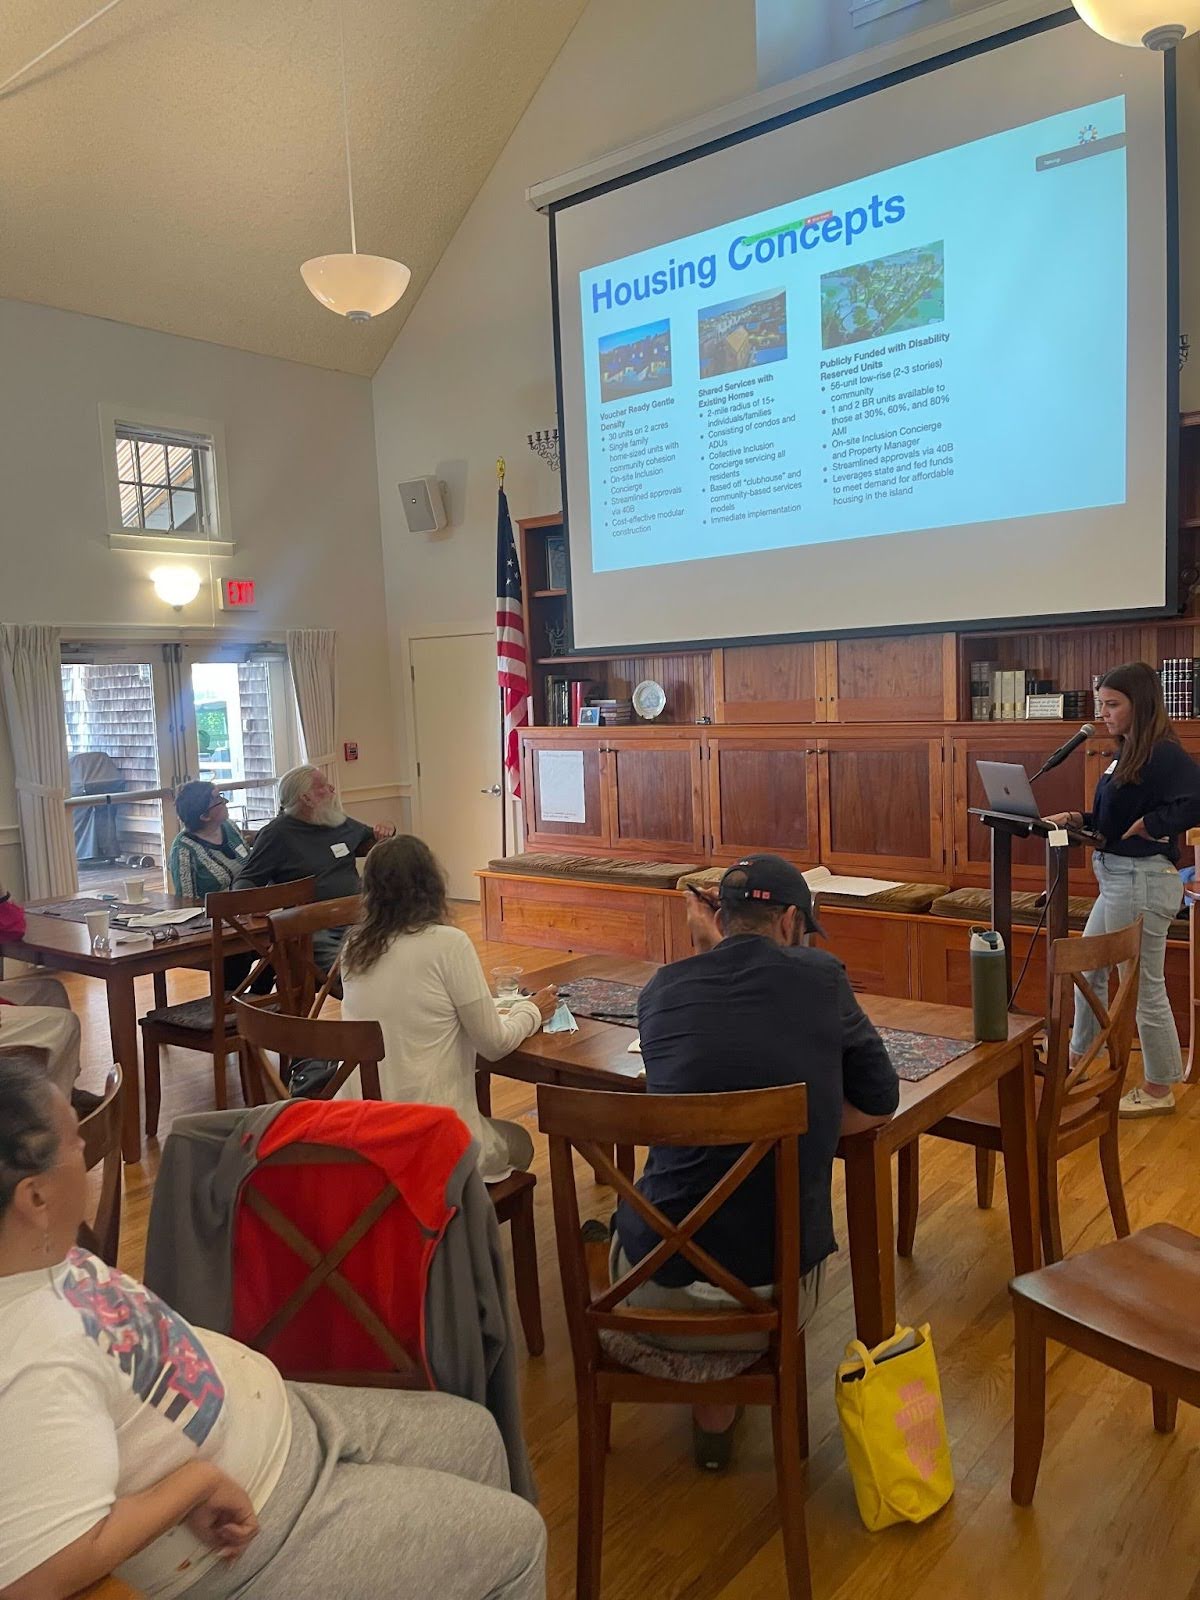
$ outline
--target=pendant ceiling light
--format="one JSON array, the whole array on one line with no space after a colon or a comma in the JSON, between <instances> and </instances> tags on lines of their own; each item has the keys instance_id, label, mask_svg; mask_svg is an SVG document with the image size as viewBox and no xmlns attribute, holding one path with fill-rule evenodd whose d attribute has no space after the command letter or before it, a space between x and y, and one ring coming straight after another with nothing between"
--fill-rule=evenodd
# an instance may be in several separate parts
<instances>
[{"instance_id":1,"label":"pendant ceiling light","mask_svg":"<svg viewBox=\"0 0 1200 1600\"><path fill-rule=\"evenodd\" d=\"M352 174L344 36L344 3L339 9L339 23L343 124L349 207L351 252L314 257L303 263L300 270L303 280L314 297L331 310L353 322L366 322L390 310L402 296L409 285L412 273L406 265L388 258L358 253L357 249Z\"/></svg>"},{"instance_id":2,"label":"pendant ceiling light","mask_svg":"<svg viewBox=\"0 0 1200 1600\"><path fill-rule=\"evenodd\" d=\"M1161 51L1175 47L1186 37L1200 28L1200 0L1074 0L1075 9L1083 20L1098 34L1113 42L1130 46L1142 46Z\"/></svg>"}]
</instances>

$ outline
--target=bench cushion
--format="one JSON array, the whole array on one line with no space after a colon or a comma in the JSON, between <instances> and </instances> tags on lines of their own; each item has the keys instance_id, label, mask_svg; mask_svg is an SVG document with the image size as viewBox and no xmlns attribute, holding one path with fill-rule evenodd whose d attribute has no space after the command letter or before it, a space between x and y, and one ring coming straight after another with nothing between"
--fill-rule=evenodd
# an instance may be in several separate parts
<instances>
[{"instance_id":1,"label":"bench cushion","mask_svg":"<svg viewBox=\"0 0 1200 1600\"><path fill-rule=\"evenodd\" d=\"M932 915L968 921L991 921L991 897L988 889L962 888L943 895L931 907ZM1014 892L1012 899L1014 925L1035 926L1041 915L1040 896L1032 892ZM1082 931L1094 901L1090 896L1068 896L1068 924L1073 930ZM1167 937L1186 941L1189 935L1188 919L1184 916L1173 919Z\"/></svg>"},{"instance_id":2,"label":"bench cushion","mask_svg":"<svg viewBox=\"0 0 1200 1600\"><path fill-rule=\"evenodd\" d=\"M143 1017L142 1022L183 1029L200 1034L211 1034L213 1025L212 997L204 997L152 1010ZM236 1018L232 1011L231 1005L227 1005L224 1021L226 1034L236 1033Z\"/></svg>"},{"instance_id":3,"label":"bench cushion","mask_svg":"<svg viewBox=\"0 0 1200 1600\"><path fill-rule=\"evenodd\" d=\"M549 852L527 852L489 861L488 870L497 873L525 876L539 876L660 889L673 889L682 875L696 871L695 864L628 859Z\"/></svg>"},{"instance_id":4,"label":"bench cushion","mask_svg":"<svg viewBox=\"0 0 1200 1600\"><path fill-rule=\"evenodd\" d=\"M934 901L945 894L948 886L941 884L902 883L893 888L888 888L867 896L821 893L814 896L818 913L821 907L881 910L913 915L926 914ZM688 874L680 878L677 888L684 889L690 884L699 888L716 886L725 872L725 867L715 867Z\"/></svg>"}]
</instances>

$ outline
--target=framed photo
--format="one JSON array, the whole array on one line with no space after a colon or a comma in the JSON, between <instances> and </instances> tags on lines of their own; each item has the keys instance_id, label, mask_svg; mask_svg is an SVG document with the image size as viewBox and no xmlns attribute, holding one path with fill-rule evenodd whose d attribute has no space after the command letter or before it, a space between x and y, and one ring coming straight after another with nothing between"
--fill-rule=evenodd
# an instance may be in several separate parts
<instances>
[{"instance_id":1,"label":"framed photo","mask_svg":"<svg viewBox=\"0 0 1200 1600\"><path fill-rule=\"evenodd\" d=\"M565 536L561 533L547 535L545 545L547 572L547 587L552 590L566 590L568 586L567 579L567 566Z\"/></svg>"},{"instance_id":2,"label":"framed photo","mask_svg":"<svg viewBox=\"0 0 1200 1600\"><path fill-rule=\"evenodd\" d=\"M600 726L600 708L596 706L582 706L579 711L578 726L583 727Z\"/></svg>"}]
</instances>

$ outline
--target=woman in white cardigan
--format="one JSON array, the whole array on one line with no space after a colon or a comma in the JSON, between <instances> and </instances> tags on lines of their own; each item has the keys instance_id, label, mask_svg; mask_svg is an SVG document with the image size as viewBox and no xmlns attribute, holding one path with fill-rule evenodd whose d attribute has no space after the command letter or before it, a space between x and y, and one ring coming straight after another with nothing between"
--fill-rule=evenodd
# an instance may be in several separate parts
<instances>
[{"instance_id":1,"label":"woman in white cardigan","mask_svg":"<svg viewBox=\"0 0 1200 1600\"><path fill-rule=\"evenodd\" d=\"M408 835L379 842L366 858L363 873L363 920L349 931L342 946L343 1017L380 1022L386 1055L380 1066L381 1091L385 1100L445 1105L456 1111L479 1142L481 1175L490 1182L530 1166L534 1147L529 1132L519 1124L481 1116L475 1094L476 1055L493 1062L510 1053L554 1014L558 999L552 986L514 1002L508 1012L498 1012L470 937L451 923L443 872L424 841ZM357 1099L361 1092L356 1074L340 1093Z\"/></svg>"}]
</instances>

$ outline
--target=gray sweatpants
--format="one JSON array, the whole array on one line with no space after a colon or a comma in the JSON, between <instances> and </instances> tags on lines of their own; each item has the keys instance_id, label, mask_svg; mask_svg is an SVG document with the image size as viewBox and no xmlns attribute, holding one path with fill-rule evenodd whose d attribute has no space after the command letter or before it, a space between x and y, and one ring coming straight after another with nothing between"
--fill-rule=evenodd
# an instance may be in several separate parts
<instances>
[{"instance_id":1,"label":"gray sweatpants","mask_svg":"<svg viewBox=\"0 0 1200 1600\"><path fill-rule=\"evenodd\" d=\"M187 1600L290 1600L302 1595L331 1600L427 1600L544 1600L546 1531L537 1509L510 1492L506 1456L498 1429L486 1408L446 1394L288 1384L294 1434L282 1477L260 1513L260 1533L240 1559L210 1569L186 1592Z\"/></svg>"},{"instance_id":2,"label":"gray sweatpants","mask_svg":"<svg viewBox=\"0 0 1200 1600\"><path fill-rule=\"evenodd\" d=\"M69 1097L80 1070L80 1020L71 1010L66 990L60 981L51 977L26 977L0 982L0 997L10 1003L0 1007L0 1049L33 1047L47 1052L47 1072L63 1094Z\"/></svg>"}]
</instances>

